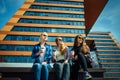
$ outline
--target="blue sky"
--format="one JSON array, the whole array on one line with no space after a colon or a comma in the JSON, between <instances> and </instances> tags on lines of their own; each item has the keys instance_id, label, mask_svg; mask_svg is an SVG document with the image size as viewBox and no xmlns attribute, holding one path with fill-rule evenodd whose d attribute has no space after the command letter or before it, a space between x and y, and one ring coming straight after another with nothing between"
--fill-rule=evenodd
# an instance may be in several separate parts
<instances>
[{"instance_id":1,"label":"blue sky","mask_svg":"<svg viewBox=\"0 0 120 80\"><path fill-rule=\"evenodd\" d=\"M120 44L120 25L119 27L120 23L120 8L119 10L120 6L120 0L109 0L107 4L97 20L93 26L94 27L90 30L93 31L100 31L98 32L103 31L111 32L115 37L118 41ZM7 22L14 14L24 2L26 0L0 0L0 29L2 29L2 28Z\"/></svg>"},{"instance_id":2,"label":"blue sky","mask_svg":"<svg viewBox=\"0 0 120 80\"><path fill-rule=\"evenodd\" d=\"M120 8L119 10L120 6L120 0L109 0L107 4L103 10L99 17L92 28L91 31L104 31L111 32L120 44Z\"/></svg>"}]
</instances>

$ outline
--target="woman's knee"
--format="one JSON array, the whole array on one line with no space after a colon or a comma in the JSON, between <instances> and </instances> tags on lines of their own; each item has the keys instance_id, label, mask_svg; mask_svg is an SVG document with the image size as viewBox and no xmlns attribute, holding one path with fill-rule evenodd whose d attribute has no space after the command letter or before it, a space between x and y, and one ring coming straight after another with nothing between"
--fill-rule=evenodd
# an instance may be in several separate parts
<instances>
[{"instance_id":1,"label":"woman's knee","mask_svg":"<svg viewBox=\"0 0 120 80\"><path fill-rule=\"evenodd\" d=\"M81 57L85 57L83 53L79 53L78 56Z\"/></svg>"},{"instance_id":2,"label":"woman's knee","mask_svg":"<svg viewBox=\"0 0 120 80\"><path fill-rule=\"evenodd\" d=\"M70 71L70 67L69 63L65 63L64 66L64 68Z\"/></svg>"},{"instance_id":3,"label":"woman's knee","mask_svg":"<svg viewBox=\"0 0 120 80\"><path fill-rule=\"evenodd\" d=\"M45 64L46 65L42 65L42 69L48 69L47 65Z\"/></svg>"},{"instance_id":4,"label":"woman's knee","mask_svg":"<svg viewBox=\"0 0 120 80\"><path fill-rule=\"evenodd\" d=\"M56 63L55 62L54 67L60 67L61 65L61 63Z\"/></svg>"},{"instance_id":5,"label":"woman's knee","mask_svg":"<svg viewBox=\"0 0 120 80\"><path fill-rule=\"evenodd\" d=\"M68 63L64 63L64 66L69 67L70 67L70 64Z\"/></svg>"},{"instance_id":6,"label":"woman's knee","mask_svg":"<svg viewBox=\"0 0 120 80\"><path fill-rule=\"evenodd\" d=\"M64 66L60 63L55 63L53 67L54 67L55 70L60 70L61 71L63 67L61 66Z\"/></svg>"},{"instance_id":7,"label":"woman's knee","mask_svg":"<svg viewBox=\"0 0 120 80\"><path fill-rule=\"evenodd\" d=\"M41 64L37 63L34 63L33 65L33 69L38 70L40 70L42 68Z\"/></svg>"}]
</instances>

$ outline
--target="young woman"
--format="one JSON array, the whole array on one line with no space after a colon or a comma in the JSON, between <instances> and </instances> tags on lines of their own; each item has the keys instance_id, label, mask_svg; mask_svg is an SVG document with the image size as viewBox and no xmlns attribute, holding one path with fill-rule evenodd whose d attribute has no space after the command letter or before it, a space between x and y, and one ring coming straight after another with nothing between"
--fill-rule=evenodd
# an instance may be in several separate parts
<instances>
[{"instance_id":1,"label":"young woman","mask_svg":"<svg viewBox=\"0 0 120 80\"><path fill-rule=\"evenodd\" d=\"M54 67L57 77L57 80L69 80L70 74L70 67L68 62L69 58L69 51L67 46L65 46L61 37L57 37L59 38L56 38L56 43L57 47L55 51L53 52L53 56L55 63L53 67Z\"/></svg>"},{"instance_id":2,"label":"young woman","mask_svg":"<svg viewBox=\"0 0 120 80\"><path fill-rule=\"evenodd\" d=\"M73 53L70 54L74 63L74 65L72 67L72 72L71 77L72 75L72 80L78 80L78 72L80 68L80 66L83 68L84 72L84 79L89 79L93 77L89 74L87 67L87 64L86 59L84 53L84 52L88 52L86 51L84 51L83 48L83 43L84 39L83 39L82 35L77 35L75 38L73 47L71 51L72 52L74 52L74 56Z\"/></svg>"},{"instance_id":3,"label":"young woman","mask_svg":"<svg viewBox=\"0 0 120 80\"><path fill-rule=\"evenodd\" d=\"M32 52L31 58L32 57L34 60L35 58L35 61L33 65L34 75L35 79L33 80L48 80L49 73L48 69L52 67L50 65L52 54L52 49L51 45L47 44L46 42L48 39L48 34L45 32L43 32L40 36L40 40L39 44L36 44L33 49Z\"/></svg>"}]
</instances>

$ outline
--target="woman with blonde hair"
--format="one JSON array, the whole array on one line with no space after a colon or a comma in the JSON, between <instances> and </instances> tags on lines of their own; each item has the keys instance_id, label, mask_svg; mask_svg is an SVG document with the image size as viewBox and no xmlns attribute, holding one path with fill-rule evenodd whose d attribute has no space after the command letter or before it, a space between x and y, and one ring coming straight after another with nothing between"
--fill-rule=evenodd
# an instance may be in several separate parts
<instances>
[{"instance_id":1,"label":"woman with blonde hair","mask_svg":"<svg viewBox=\"0 0 120 80\"><path fill-rule=\"evenodd\" d=\"M57 77L57 80L69 80L70 74L70 67L68 62L69 58L69 50L67 46L65 46L63 41L61 37L57 37L56 39L56 43L57 47L55 51L54 50L53 55L54 61L56 61L53 67L54 67Z\"/></svg>"}]
</instances>

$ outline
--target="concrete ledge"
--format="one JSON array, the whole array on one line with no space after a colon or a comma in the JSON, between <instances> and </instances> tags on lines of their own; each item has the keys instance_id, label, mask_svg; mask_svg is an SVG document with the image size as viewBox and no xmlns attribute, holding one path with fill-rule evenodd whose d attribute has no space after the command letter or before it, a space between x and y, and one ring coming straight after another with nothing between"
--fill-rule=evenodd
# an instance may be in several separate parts
<instances>
[{"instance_id":1,"label":"concrete ledge","mask_svg":"<svg viewBox=\"0 0 120 80\"><path fill-rule=\"evenodd\" d=\"M2 76L5 77L18 77L22 80L34 80L34 74L32 68L33 63L0 63L0 73L2 73ZM97 69L89 68L88 70L93 77L94 78L103 78L103 75L105 71L105 69ZM53 68L49 70L49 75L50 73L49 77L49 80L56 80L56 75L54 69ZM83 75L83 70L82 69L78 71L79 73L79 79L83 78L82 73Z\"/></svg>"},{"instance_id":2,"label":"concrete ledge","mask_svg":"<svg viewBox=\"0 0 120 80\"><path fill-rule=\"evenodd\" d=\"M12 67L16 68L15 67L17 68L18 66L19 68L22 67L20 68L24 67L23 68L27 67L28 68L32 68L33 63L0 63L0 67L10 67L8 68Z\"/></svg>"}]
</instances>

